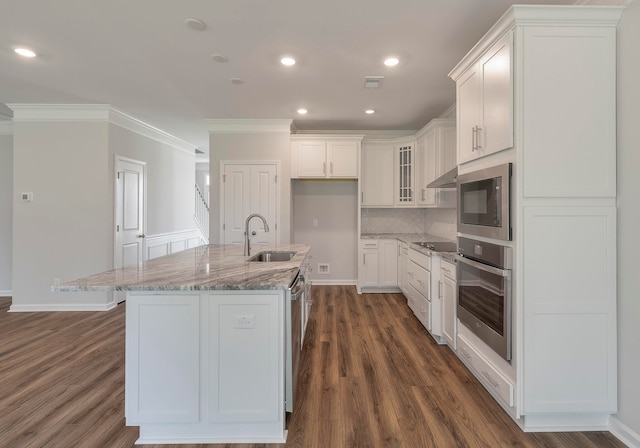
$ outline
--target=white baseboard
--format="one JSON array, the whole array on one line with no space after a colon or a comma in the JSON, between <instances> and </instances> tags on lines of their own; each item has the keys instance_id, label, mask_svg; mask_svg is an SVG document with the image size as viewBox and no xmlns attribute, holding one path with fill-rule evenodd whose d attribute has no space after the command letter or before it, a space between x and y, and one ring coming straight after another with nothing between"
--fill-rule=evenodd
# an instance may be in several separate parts
<instances>
[{"instance_id":1,"label":"white baseboard","mask_svg":"<svg viewBox=\"0 0 640 448\"><path fill-rule=\"evenodd\" d=\"M609 431L617 438L629 447L632 448L640 448L640 435L623 423L616 417L612 416L609 423Z\"/></svg>"},{"instance_id":2,"label":"white baseboard","mask_svg":"<svg viewBox=\"0 0 640 448\"><path fill-rule=\"evenodd\" d=\"M112 302L101 304L27 304L23 305L17 304L12 304L7 312L46 312L61 311L65 312L88 311L108 311L114 308L117 304L113 300Z\"/></svg>"},{"instance_id":3,"label":"white baseboard","mask_svg":"<svg viewBox=\"0 0 640 448\"><path fill-rule=\"evenodd\" d=\"M357 281L353 279L311 279L311 283L314 285L341 286L347 286L356 285Z\"/></svg>"},{"instance_id":4,"label":"white baseboard","mask_svg":"<svg viewBox=\"0 0 640 448\"><path fill-rule=\"evenodd\" d=\"M12 290L0 290L0 297L12 297Z\"/></svg>"}]
</instances>

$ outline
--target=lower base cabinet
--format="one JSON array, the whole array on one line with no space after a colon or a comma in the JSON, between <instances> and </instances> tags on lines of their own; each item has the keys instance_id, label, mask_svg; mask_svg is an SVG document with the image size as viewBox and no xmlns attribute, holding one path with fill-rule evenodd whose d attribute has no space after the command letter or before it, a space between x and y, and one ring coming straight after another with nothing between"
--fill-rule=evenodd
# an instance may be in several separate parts
<instances>
[{"instance_id":1,"label":"lower base cabinet","mask_svg":"<svg viewBox=\"0 0 640 448\"><path fill-rule=\"evenodd\" d=\"M360 243L359 252L358 284L359 290L368 290L372 292L376 290L383 291L398 291L398 241L394 239L362 239Z\"/></svg>"},{"instance_id":2,"label":"lower base cabinet","mask_svg":"<svg viewBox=\"0 0 640 448\"><path fill-rule=\"evenodd\" d=\"M440 295L442 310L442 336L450 347L455 350L456 346L457 318L456 308L457 300L456 266L448 261L441 259L440 266L439 295Z\"/></svg>"},{"instance_id":3,"label":"lower base cabinet","mask_svg":"<svg viewBox=\"0 0 640 448\"><path fill-rule=\"evenodd\" d=\"M239 443L251 439L259 443L282 443L286 440L285 419L285 291L209 291L198 293L129 293L127 297L125 389L125 415L127 426L140 426L140 438L136 444Z\"/></svg>"}]
</instances>

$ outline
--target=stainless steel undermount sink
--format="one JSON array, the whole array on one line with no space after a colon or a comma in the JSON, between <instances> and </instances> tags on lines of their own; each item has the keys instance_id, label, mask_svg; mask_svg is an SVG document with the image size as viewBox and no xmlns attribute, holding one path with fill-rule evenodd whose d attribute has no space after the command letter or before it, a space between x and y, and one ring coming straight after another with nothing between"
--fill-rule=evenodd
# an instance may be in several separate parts
<instances>
[{"instance_id":1,"label":"stainless steel undermount sink","mask_svg":"<svg viewBox=\"0 0 640 448\"><path fill-rule=\"evenodd\" d=\"M249 258L248 262L280 262L289 261L292 259L296 252L290 251L262 251Z\"/></svg>"}]
</instances>

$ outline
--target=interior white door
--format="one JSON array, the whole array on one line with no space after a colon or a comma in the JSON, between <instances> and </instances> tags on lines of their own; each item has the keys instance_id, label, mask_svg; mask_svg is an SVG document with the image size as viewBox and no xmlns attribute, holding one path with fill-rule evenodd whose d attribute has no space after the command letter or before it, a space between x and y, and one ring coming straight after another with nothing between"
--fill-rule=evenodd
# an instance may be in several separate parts
<instances>
[{"instance_id":1,"label":"interior white door","mask_svg":"<svg viewBox=\"0 0 640 448\"><path fill-rule=\"evenodd\" d=\"M144 210L145 204L144 185L145 163L128 159L116 158L116 216L115 253L114 264L116 268L138 264L144 260Z\"/></svg>"},{"instance_id":2,"label":"interior white door","mask_svg":"<svg viewBox=\"0 0 640 448\"><path fill-rule=\"evenodd\" d=\"M223 232L222 241L226 244L243 244L246 218L251 214L258 213L265 217L270 229L267 233L261 219L252 219L249 230L252 245L261 244L275 244L277 240L277 164L244 164L226 163L223 170L224 174L221 187L224 199Z\"/></svg>"}]
</instances>

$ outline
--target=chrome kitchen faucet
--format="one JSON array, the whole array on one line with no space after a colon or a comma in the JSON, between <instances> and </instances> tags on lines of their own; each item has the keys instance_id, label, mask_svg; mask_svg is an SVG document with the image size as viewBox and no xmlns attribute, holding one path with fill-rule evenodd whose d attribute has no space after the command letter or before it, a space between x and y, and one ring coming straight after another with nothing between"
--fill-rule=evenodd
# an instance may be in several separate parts
<instances>
[{"instance_id":1,"label":"chrome kitchen faucet","mask_svg":"<svg viewBox=\"0 0 640 448\"><path fill-rule=\"evenodd\" d=\"M255 217L260 218L263 222L265 232L269 232L269 228L268 224L266 220L262 215L258 214L252 214L247 217L245 225L245 236L244 255L249 257L250 253L250 247L249 226L250 220ZM255 235L255 232L252 233Z\"/></svg>"}]
</instances>

